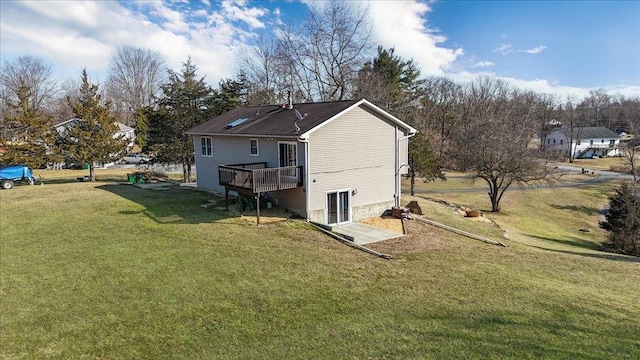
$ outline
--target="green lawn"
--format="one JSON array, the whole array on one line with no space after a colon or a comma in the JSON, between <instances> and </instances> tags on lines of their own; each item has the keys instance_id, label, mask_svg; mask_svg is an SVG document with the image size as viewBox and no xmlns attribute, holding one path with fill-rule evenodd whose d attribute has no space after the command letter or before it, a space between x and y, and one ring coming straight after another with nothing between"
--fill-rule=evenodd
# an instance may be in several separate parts
<instances>
[{"instance_id":1,"label":"green lawn","mask_svg":"<svg viewBox=\"0 0 640 360\"><path fill-rule=\"evenodd\" d=\"M414 222L407 222L408 237L371 246L394 256L392 261L382 260L336 242L300 221L287 221L258 227L223 211L199 206L211 200L211 194L185 189L154 191L108 181L93 183L75 182L75 176L45 171L45 186L20 186L0 193L0 358L7 359L383 359L631 359L640 357L640 263L637 259L596 251L596 241L603 233L598 229L595 211L606 200L607 188L544 190L506 195L503 213L495 217L502 229L489 224L469 223L444 206L426 202L426 215L495 237L507 230L506 248L489 245ZM481 193L436 194L453 202L486 208ZM97 173L99 179L125 179L123 173ZM592 233L579 233L575 227L590 226Z\"/></svg>"}]
</instances>

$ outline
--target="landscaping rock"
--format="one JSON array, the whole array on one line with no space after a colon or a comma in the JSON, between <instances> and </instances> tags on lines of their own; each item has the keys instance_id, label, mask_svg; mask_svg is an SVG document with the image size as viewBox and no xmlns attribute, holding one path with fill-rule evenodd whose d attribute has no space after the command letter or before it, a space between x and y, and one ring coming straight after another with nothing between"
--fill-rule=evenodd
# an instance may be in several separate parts
<instances>
[{"instance_id":1,"label":"landscaping rock","mask_svg":"<svg viewBox=\"0 0 640 360\"><path fill-rule=\"evenodd\" d=\"M423 213L420 206L419 206L418 202L414 200L414 201L409 202L406 207L410 210L411 213L419 215L423 215Z\"/></svg>"},{"instance_id":2,"label":"landscaping rock","mask_svg":"<svg viewBox=\"0 0 640 360\"><path fill-rule=\"evenodd\" d=\"M465 216L468 217L480 217L481 215L480 211L479 211L475 209L470 209L472 210L466 210L465 212Z\"/></svg>"}]
</instances>

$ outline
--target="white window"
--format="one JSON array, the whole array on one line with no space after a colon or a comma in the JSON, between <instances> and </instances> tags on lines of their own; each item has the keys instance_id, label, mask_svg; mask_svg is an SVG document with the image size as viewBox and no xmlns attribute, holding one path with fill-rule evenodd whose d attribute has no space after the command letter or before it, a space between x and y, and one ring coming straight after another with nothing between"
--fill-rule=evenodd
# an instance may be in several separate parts
<instances>
[{"instance_id":1,"label":"white window","mask_svg":"<svg viewBox=\"0 0 640 360\"><path fill-rule=\"evenodd\" d=\"M210 137L202 137L201 140L201 150L202 156L212 157L213 155L212 138Z\"/></svg>"},{"instance_id":2,"label":"white window","mask_svg":"<svg viewBox=\"0 0 640 360\"><path fill-rule=\"evenodd\" d=\"M250 139L250 155L253 156L257 156L259 155L258 146L258 139Z\"/></svg>"}]
</instances>

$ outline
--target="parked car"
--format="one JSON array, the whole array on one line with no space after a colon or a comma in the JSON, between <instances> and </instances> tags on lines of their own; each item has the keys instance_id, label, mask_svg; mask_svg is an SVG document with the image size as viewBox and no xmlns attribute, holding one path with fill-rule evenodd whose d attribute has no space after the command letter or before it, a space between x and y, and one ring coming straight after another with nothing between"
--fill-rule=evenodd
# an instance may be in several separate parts
<instances>
[{"instance_id":1,"label":"parked car","mask_svg":"<svg viewBox=\"0 0 640 360\"><path fill-rule=\"evenodd\" d=\"M151 162L151 158L143 155L135 153L130 153L132 154L125 155L123 159L125 163L130 164L144 164L150 162Z\"/></svg>"},{"instance_id":2,"label":"parked car","mask_svg":"<svg viewBox=\"0 0 640 360\"><path fill-rule=\"evenodd\" d=\"M33 184L36 180L31 171L31 169L26 166L22 165L15 166L11 166L5 167L0 169L0 188L5 189L9 189L13 188L15 182L21 182L25 183L27 182Z\"/></svg>"}]
</instances>

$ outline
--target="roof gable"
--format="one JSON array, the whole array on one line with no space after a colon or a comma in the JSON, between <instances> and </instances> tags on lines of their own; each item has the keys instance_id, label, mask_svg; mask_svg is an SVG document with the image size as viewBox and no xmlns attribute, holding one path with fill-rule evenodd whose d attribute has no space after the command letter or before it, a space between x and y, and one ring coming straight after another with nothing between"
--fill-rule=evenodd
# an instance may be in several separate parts
<instances>
[{"instance_id":1,"label":"roof gable","mask_svg":"<svg viewBox=\"0 0 640 360\"><path fill-rule=\"evenodd\" d=\"M210 120L189 130L187 134L207 135L254 136L278 136L307 137L318 128L335 119L345 112L357 106L366 106L381 116L412 132L416 132L413 128L367 101L363 100L353 100L326 102L294 104L293 110L286 105L252 106L234 109ZM304 118L299 121L294 108Z\"/></svg>"}]
</instances>

